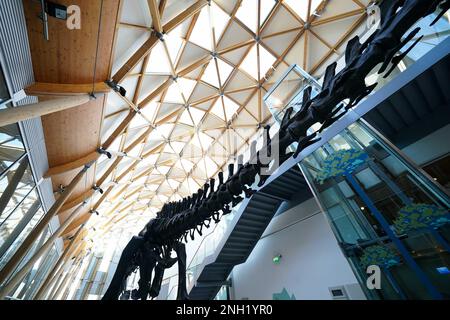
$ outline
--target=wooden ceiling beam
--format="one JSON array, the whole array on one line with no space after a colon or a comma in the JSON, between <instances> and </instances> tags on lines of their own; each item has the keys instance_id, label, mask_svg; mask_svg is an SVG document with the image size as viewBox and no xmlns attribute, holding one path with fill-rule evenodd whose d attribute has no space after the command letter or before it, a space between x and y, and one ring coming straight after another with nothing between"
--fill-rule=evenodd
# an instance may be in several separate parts
<instances>
[{"instance_id":1,"label":"wooden ceiling beam","mask_svg":"<svg viewBox=\"0 0 450 320\"><path fill-rule=\"evenodd\" d=\"M149 6L150 12L152 19L152 23L154 28L158 33L162 33L163 31L163 26L162 28L160 13L159 8L156 2L156 0L148 0L148 4Z\"/></svg>"},{"instance_id":2,"label":"wooden ceiling beam","mask_svg":"<svg viewBox=\"0 0 450 320\"><path fill-rule=\"evenodd\" d=\"M208 2L207 0L199 0L174 18L163 26L164 33L168 33L174 29L179 25L192 16L200 11Z\"/></svg>"},{"instance_id":3,"label":"wooden ceiling beam","mask_svg":"<svg viewBox=\"0 0 450 320\"><path fill-rule=\"evenodd\" d=\"M63 212L64 212L73 208L82 203L90 198L94 195L96 191L94 189L90 189L84 193L76 198L70 201L71 202L66 202L61 209L58 214L59 215Z\"/></svg>"},{"instance_id":4,"label":"wooden ceiling beam","mask_svg":"<svg viewBox=\"0 0 450 320\"><path fill-rule=\"evenodd\" d=\"M92 214L89 212L79 216L78 218L73 220L65 229L62 233L61 236L64 237L68 235L69 235L83 224L87 223Z\"/></svg>"},{"instance_id":5,"label":"wooden ceiling beam","mask_svg":"<svg viewBox=\"0 0 450 320\"><path fill-rule=\"evenodd\" d=\"M29 86L24 89L25 93L30 96L44 96L48 95L55 96L61 96L84 95L93 93L96 94L106 94L111 92L111 88L107 84L103 82L99 82L94 84L72 84L50 83L37 82Z\"/></svg>"},{"instance_id":6,"label":"wooden ceiling beam","mask_svg":"<svg viewBox=\"0 0 450 320\"><path fill-rule=\"evenodd\" d=\"M71 171L75 169L80 168L86 164L91 162L97 160L98 156L98 152L94 151L85 156L81 158L68 163L57 166L51 168L44 174L44 178L50 178L53 176Z\"/></svg>"},{"instance_id":7,"label":"wooden ceiling beam","mask_svg":"<svg viewBox=\"0 0 450 320\"><path fill-rule=\"evenodd\" d=\"M129 23L124 22L120 22L117 24L121 27L134 28L143 30L152 31L152 28L147 26L140 25Z\"/></svg>"},{"instance_id":8,"label":"wooden ceiling beam","mask_svg":"<svg viewBox=\"0 0 450 320\"><path fill-rule=\"evenodd\" d=\"M173 82L174 81L173 78L170 78L167 80L155 90L151 93L138 104L139 109L141 109L145 107L149 104L168 88Z\"/></svg>"},{"instance_id":9,"label":"wooden ceiling beam","mask_svg":"<svg viewBox=\"0 0 450 320\"><path fill-rule=\"evenodd\" d=\"M156 34L152 33L150 37L129 59L117 72L113 77L113 79L116 83L120 83L135 66L146 56L147 56L159 40ZM174 18L163 26L163 30L166 34L170 32L187 19L198 12L207 4L207 0L199 0Z\"/></svg>"},{"instance_id":10,"label":"wooden ceiling beam","mask_svg":"<svg viewBox=\"0 0 450 320\"><path fill-rule=\"evenodd\" d=\"M61 111L79 106L88 103L92 98L88 95L78 95L80 96L75 96L59 98L32 104L20 106L13 108L9 108L0 110L0 127L16 123L22 121L39 117L49 114Z\"/></svg>"},{"instance_id":11,"label":"wooden ceiling beam","mask_svg":"<svg viewBox=\"0 0 450 320\"><path fill-rule=\"evenodd\" d=\"M322 19L317 20L311 23L311 27L316 27L325 24L334 22L351 17L365 13L365 9L357 9L355 10L354 10L337 15Z\"/></svg>"},{"instance_id":12,"label":"wooden ceiling beam","mask_svg":"<svg viewBox=\"0 0 450 320\"><path fill-rule=\"evenodd\" d=\"M103 194L99 200L97 202L92 208L93 211L96 211L103 202L109 195L114 188L114 186L110 186Z\"/></svg>"}]
</instances>

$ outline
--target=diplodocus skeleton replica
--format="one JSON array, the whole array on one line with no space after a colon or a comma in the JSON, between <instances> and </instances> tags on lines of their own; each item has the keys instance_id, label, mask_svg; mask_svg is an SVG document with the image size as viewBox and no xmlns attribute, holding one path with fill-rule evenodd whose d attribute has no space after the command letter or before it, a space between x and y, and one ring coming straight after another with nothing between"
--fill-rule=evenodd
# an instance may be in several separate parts
<instances>
[{"instance_id":1,"label":"diplodocus skeleton replica","mask_svg":"<svg viewBox=\"0 0 450 320\"><path fill-rule=\"evenodd\" d=\"M322 91L312 99L310 87L305 90L301 109L294 114L292 107L287 110L275 139L268 136L268 130L265 131L263 148L257 152L255 143L251 144L250 162L243 164L242 156L238 157L237 166L229 165L227 178L224 182L224 174L220 171L217 188L213 179L195 194L180 201L165 204L155 219L150 220L140 234L131 239L123 251L113 278L102 300L117 300L124 293L127 277L138 268L140 273L139 288L132 293L132 299L145 299L158 297L165 270L178 262L178 285L177 300L189 299L186 284L186 259L185 242L197 232L201 235L203 227L209 228L211 221L219 222L222 216L230 213L232 208L242 201L242 194L249 198L252 194L251 185L255 182L258 174L260 179L259 186L263 185L268 177L261 174L261 169L268 166L262 163L261 154L270 155L277 149L281 163L292 156L296 157L300 151L318 141L316 134L307 135L308 129L317 122L322 125L320 131L330 126L365 97L370 94L377 84L367 87L365 79L377 66L381 65L379 72L387 77L420 40L420 27L409 31L419 20L439 10L439 14L431 25L435 24L450 7L450 0L388 0L381 12L381 25L363 44L357 35L348 42L345 54L346 66L336 74L336 62L326 68ZM287 153L287 149L293 142L299 142L295 154ZM401 49L408 45L414 38L418 39L400 53ZM174 251L176 256L172 257Z\"/></svg>"}]
</instances>

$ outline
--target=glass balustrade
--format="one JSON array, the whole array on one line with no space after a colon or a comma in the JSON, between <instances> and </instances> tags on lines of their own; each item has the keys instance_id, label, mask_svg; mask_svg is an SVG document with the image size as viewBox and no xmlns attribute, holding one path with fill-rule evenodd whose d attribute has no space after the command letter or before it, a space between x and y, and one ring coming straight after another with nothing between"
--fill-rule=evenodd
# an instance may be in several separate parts
<instances>
[{"instance_id":1,"label":"glass balustrade","mask_svg":"<svg viewBox=\"0 0 450 320\"><path fill-rule=\"evenodd\" d=\"M219 223L215 227L213 231L203 239L197 251L193 257L187 269L187 283L189 289L195 282L200 274L201 270L205 265L205 261L215 253L217 252L218 246L222 243L234 226L236 222L236 218L242 204L242 203L234 207L231 213L223 217ZM214 261L208 261L210 263Z\"/></svg>"}]
</instances>

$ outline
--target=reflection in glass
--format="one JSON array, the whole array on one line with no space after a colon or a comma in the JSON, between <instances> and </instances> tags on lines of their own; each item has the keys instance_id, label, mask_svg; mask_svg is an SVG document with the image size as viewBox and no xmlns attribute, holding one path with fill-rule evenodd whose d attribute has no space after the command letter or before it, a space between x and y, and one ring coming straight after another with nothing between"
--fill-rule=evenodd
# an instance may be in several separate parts
<instances>
[{"instance_id":1,"label":"reflection in glass","mask_svg":"<svg viewBox=\"0 0 450 320\"><path fill-rule=\"evenodd\" d=\"M372 133L358 123L354 123L338 135L302 161L301 166L307 177L313 184L316 194L327 214L341 245L360 277L365 283L367 262L381 266L385 285L381 290L371 290L366 293L373 298L392 299L421 299L436 298L436 293L445 298L450 298L450 280L438 272L439 267L448 265L450 261L449 231L448 227L450 220L448 202L444 203L408 168L399 159L399 155L393 153L382 146Z\"/></svg>"},{"instance_id":2,"label":"reflection in glass","mask_svg":"<svg viewBox=\"0 0 450 320\"><path fill-rule=\"evenodd\" d=\"M11 124L11 125L0 127L0 174L4 174L5 171L19 159L24 155L25 151L22 141L18 125L16 124Z\"/></svg>"}]
</instances>

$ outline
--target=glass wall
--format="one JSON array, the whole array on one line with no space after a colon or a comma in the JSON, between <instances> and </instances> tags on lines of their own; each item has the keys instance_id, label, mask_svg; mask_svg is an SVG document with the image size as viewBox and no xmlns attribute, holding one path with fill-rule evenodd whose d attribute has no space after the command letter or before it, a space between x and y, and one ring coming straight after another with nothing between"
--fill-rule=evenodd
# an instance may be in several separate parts
<instances>
[{"instance_id":1,"label":"glass wall","mask_svg":"<svg viewBox=\"0 0 450 320\"><path fill-rule=\"evenodd\" d=\"M10 98L10 97L6 83L6 80L2 69L0 65L0 109L7 107L4 105Z\"/></svg>"},{"instance_id":2,"label":"glass wall","mask_svg":"<svg viewBox=\"0 0 450 320\"><path fill-rule=\"evenodd\" d=\"M367 268L373 265L380 267L383 276L381 290L368 290L366 286L367 295L375 299L415 299L450 298L450 280L447 274L450 263L449 200L445 193L412 168L408 167L401 159L401 155L390 149L363 123L357 121L303 160L301 166L328 218L342 248L360 279L365 284L368 277Z\"/></svg>"},{"instance_id":3,"label":"glass wall","mask_svg":"<svg viewBox=\"0 0 450 320\"><path fill-rule=\"evenodd\" d=\"M16 251L40 220L44 214L37 190L37 186L33 176L26 151L18 124L11 124L0 128L0 271L13 256ZM8 298L19 299L31 299L58 258L58 252L55 246L43 258L37 261L31 270L23 280L10 294ZM6 84L5 75L0 67L0 109L13 107L10 93ZM18 271L42 245L51 234L48 228L29 250L27 254L13 273Z\"/></svg>"}]
</instances>

